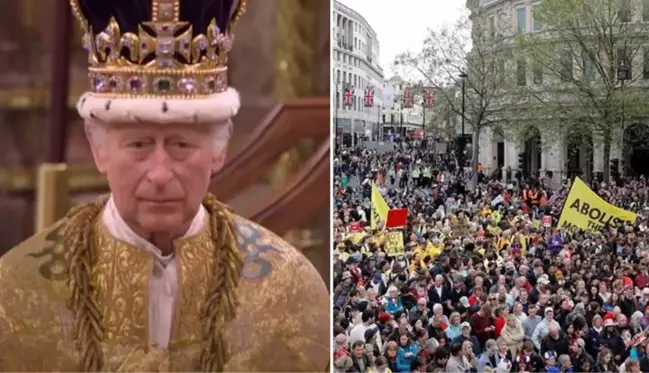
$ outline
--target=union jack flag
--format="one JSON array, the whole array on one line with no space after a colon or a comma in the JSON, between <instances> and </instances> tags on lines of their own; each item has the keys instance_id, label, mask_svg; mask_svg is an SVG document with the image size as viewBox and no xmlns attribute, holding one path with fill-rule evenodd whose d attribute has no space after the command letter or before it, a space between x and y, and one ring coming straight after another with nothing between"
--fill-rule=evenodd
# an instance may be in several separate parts
<instances>
[{"instance_id":1,"label":"union jack flag","mask_svg":"<svg viewBox=\"0 0 649 373\"><path fill-rule=\"evenodd\" d=\"M435 101L435 93L433 88L428 86L425 90L424 101L424 107L428 108L432 108L433 105Z\"/></svg>"},{"instance_id":2,"label":"union jack flag","mask_svg":"<svg viewBox=\"0 0 649 373\"><path fill-rule=\"evenodd\" d=\"M411 108L413 107L414 99L414 95L411 87L407 87L404 89L403 100L403 107L406 108Z\"/></svg>"},{"instance_id":3,"label":"union jack flag","mask_svg":"<svg viewBox=\"0 0 649 373\"><path fill-rule=\"evenodd\" d=\"M349 107L351 107L353 104L354 90L352 86L351 85L347 85L345 89L344 96L344 106Z\"/></svg>"},{"instance_id":4,"label":"union jack flag","mask_svg":"<svg viewBox=\"0 0 649 373\"><path fill-rule=\"evenodd\" d=\"M364 106L367 107L373 107L374 105L374 92L373 88L368 88L365 90L364 99Z\"/></svg>"}]
</instances>

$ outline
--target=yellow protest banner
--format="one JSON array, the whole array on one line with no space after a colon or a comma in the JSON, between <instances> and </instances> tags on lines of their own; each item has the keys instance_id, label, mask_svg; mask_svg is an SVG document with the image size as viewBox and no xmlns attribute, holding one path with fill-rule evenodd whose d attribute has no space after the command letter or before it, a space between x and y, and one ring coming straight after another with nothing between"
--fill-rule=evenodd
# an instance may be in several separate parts
<instances>
[{"instance_id":1,"label":"yellow protest banner","mask_svg":"<svg viewBox=\"0 0 649 373\"><path fill-rule=\"evenodd\" d=\"M636 214L622 209L610 204L605 201L594 192L579 178L575 179L564 204L558 224L559 227L570 231L581 229L589 231L598 231L605 227L616 228L620 227L627 223L632 224L636 221Z\"/></svg>"},{"instance_id":2,"label":"yellow protest banner","mask_svg":"<svg viewBox=\"0 0 649 373\"><path fill-rule=\"evenodd\" d=\"M372 184L371 197L371 228L375 228L379 220L385 222L387 218L389 207L387 203L381 194L376 184Z\"/></svg>"},{"instance_id":3,"label":"yellow protest banner","mask_svg":"<svg viewBox=\"0 0 649 373\"><path fill-rule=\"evenodd\" d=\"M403 239L403 232L399 231L391 231L386 234L386 254L389 256L396 256L404 254L405 250Z\"/></svg>"}]
</instances>

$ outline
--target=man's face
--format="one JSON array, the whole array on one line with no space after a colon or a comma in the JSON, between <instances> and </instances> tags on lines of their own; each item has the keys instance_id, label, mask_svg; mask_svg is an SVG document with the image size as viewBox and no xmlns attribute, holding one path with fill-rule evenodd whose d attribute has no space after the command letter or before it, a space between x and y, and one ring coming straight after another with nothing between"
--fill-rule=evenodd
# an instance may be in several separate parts
<instances>
[{"instance_id":1,"label":"man's face","mask_svg":"<svg viewBox=\"0 0 649 373\"><path fill-rule=\"evenodd\" d=\"M364 346L363 345L359 345L359 346L354 347L353 352L356 358L362 358L364 350Z\"/></svg>"},{"instance_id":2,"label":"man's face","mask_svg":"<svg viewBox=\"0 0 649 373\"><path fill-rule=\"evenodd\" d=\"M545 312L545 317L546 319L551 321L552 320L553 320L554 315L553 311L549 310Z\"/></svg>"},{"instance_id":3,"label":"man's face","mask_svg":"<svg viewBox=\"0 0 649 373\"><path fill-rule=\"evenodd\" d=\"M209 186L210 176L222 168L225 157L225 143L220 151L215 151L212 134L213 126L207 125L118 124L106 125L106 136L93 136L93 132L88 132L95 162L99 171L107 177L114 200L121 217L139 234L146 237L156 232L170 232L181 235L187 230L201 203Z\"/></svg>"}]
</instances>

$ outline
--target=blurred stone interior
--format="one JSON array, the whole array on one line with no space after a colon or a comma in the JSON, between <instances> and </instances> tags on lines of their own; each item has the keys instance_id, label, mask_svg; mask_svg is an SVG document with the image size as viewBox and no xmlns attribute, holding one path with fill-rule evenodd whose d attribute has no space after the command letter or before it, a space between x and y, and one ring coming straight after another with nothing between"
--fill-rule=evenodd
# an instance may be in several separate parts
<instances>
[{"instance_id":1,"label":"blurred stone interior","mask_svg":"<svg viewBox=\"0 0 649 373\"><path fill-rule=\"evenodd\" d=\"M63 2L58 0L4 0L0 17L0 255L34 233L35 196L33 184L35 169L44 160L47 143L46 121L48 113L48 94L50 87L50 55L60 42L51 37L51 16L53 7ZM242 98L242 108L234 121L235 131L230 147L230 154L235 151L275 104L296 98L329 95L329 2L316 0L258 0L248 2L247 12L237 26L234 48L230 56L230 83L238 89ZM72 165L91 164L91 157L82 126L73 105L88 85L86 55L81 46L81 32L75 22L70 84L67 161ZM329 287L329 205L324 205L315 216L289 231L284 237L301 249L316 267ZM268 197L278 186L299 168L315 149L312 141L304 140L282 155L267 175L261 175L258 182L228 202L236 209ZM74 203L95 198L100 192L79 192L71 196ZM33 183L25 182L26 174Z\"/></svg>"}]
</instances>

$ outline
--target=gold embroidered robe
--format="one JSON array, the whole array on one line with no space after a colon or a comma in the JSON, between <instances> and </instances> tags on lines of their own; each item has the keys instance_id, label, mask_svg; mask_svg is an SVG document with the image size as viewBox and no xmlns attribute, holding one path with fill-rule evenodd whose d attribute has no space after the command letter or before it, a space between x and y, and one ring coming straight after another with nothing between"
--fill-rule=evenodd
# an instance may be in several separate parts
<instances>
[{"instance_id":1,"label":"gold embroidered robe","mask_svg":"<svg viewBox=\"0 0 649 373\"><path fill-rule=\"evenodd\" d=\"M236 319L227 325L225 335L231 356L224 371L328 371L329 351L329 296L322 279L305 257L275 234L243 218L236 216L235 223L244 265L240 284L237 289L240 301ZM153 255L112 237L98 219L94 224L92 243L97 248L98 258L91 274L97 289L98 307L102 315L104 363L109 371L197 371L203 330L200 314L214 267L212 232L208 223L198 234L175 241L178 271L178 290L170 343L166 350L158 350L148 342L148 285L153 266ZM64 218L53 227L30 238L11 250L0 259L0 371L78 371L81 359L73 333L74 317L67 306L71 294L67 282L66 249L62 235L67 222Z\"/></svg>"}]
</instances>

